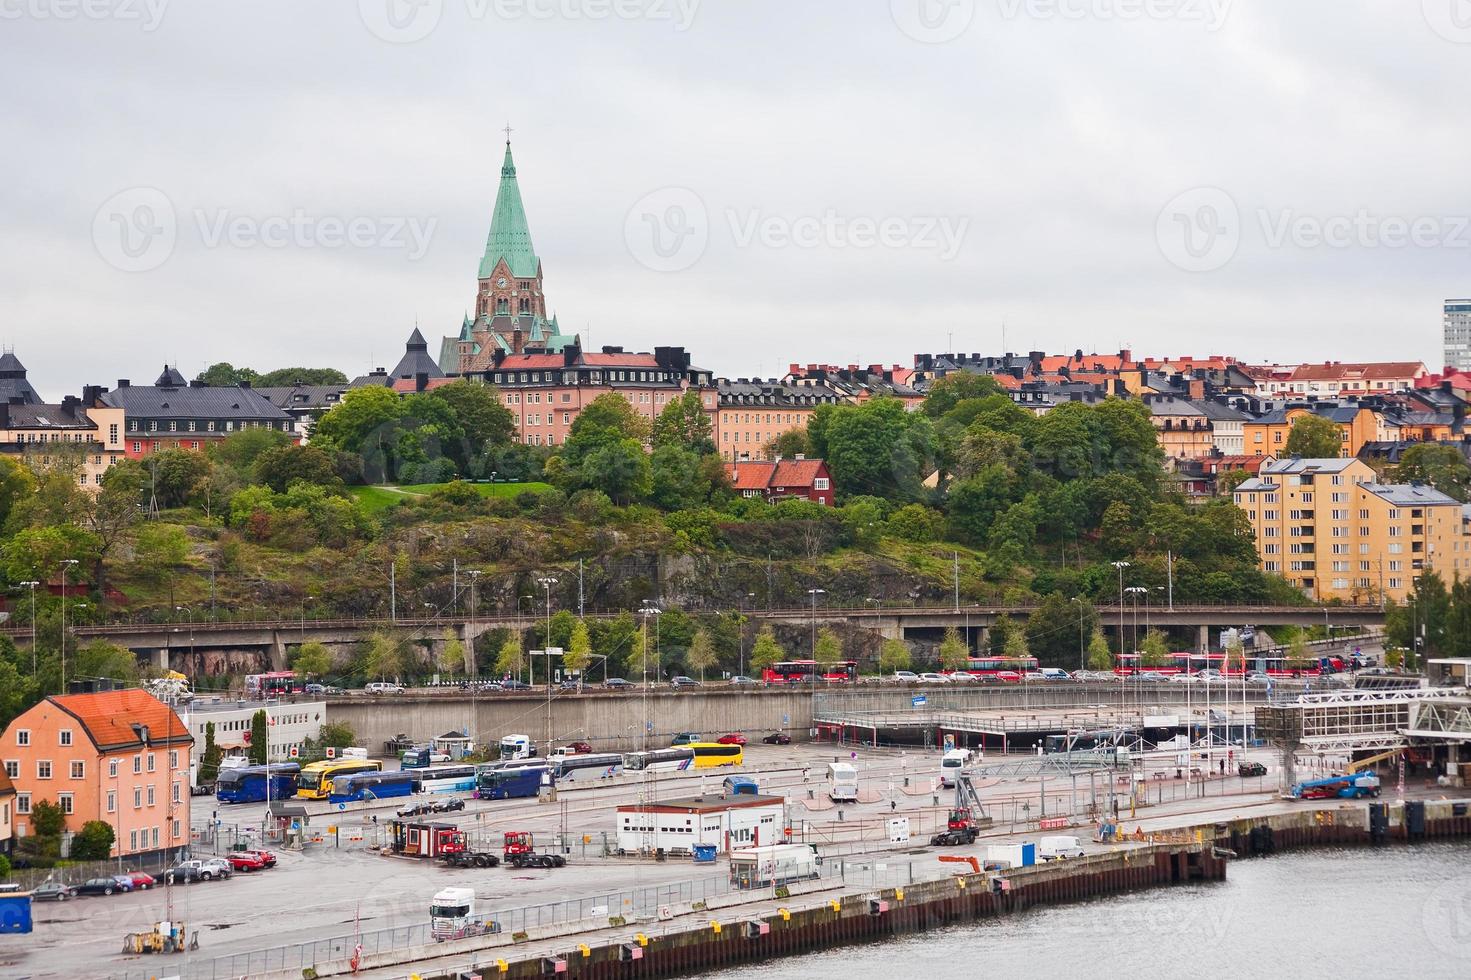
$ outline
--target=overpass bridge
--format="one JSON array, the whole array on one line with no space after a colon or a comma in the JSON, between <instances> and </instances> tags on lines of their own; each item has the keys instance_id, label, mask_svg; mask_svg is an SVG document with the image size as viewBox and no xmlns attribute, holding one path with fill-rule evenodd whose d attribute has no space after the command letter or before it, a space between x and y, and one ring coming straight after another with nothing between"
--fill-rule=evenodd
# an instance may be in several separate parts
<instances>
[{"instance_id":1,"label":"overpass bridge","mask_svg":"<svg viewBox=\"0 0 1471 980\"><path fill-rule=\"evenodd\" d=\"M353 646L375 631L392 630L437 655L447 629L467 645L486 631L498 628L524 629L541 617L440 615L431 617L304 619L288 618L236 621L193 620L162 623L117 623L77 626L72 632L79 642L101 639L124 646L160 668L182 668L191 673L243 673L266 669L286 669L288 650L310 640L332 647ZM1308 606L1179 604L1149 608L1114 605L1095 606L1103 632L1116 638L1121 626L1127 638L1137 630L1157 627L1196 630L1195 650L1208 649L1212 630L1243 626L1326 626L1351 630L1375 630L1384 627L1384 611L1378 606ZM886 606L873 602L860 607L794 607L744 611L754 622L806 627L838 624L870 630L887 639L937 641L948 628L957 628L975 649L987 641L989 628L1004 615L1013 621L1025 620L1037 607L1033 605ZM30 628L10 626L0 630L21 647L30 644ZM604 619L623 614L623 610L587 612L586 618ZM201 670L203 659L224 669Z\"/></svg>"}]
</instances>

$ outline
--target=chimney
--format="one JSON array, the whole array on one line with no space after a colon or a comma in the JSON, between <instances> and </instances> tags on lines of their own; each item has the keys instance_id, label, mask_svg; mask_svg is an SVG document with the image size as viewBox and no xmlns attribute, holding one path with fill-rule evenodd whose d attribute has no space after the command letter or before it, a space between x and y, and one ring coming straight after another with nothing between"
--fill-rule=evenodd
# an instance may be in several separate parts
<instances>
[{"instance_id":1,"label":"chimney","mask_svg":"<svg viewBox=\"0 0 1471 980\"><path fill-rule=\"evenodd\" d=\"M1188 384L1188 390L1190 399L1195 400L1203 399L1205 395L1205 386L1203 381L1199 379L1193 379Z\"/></svg>"},{"instance_id":2,"label":"chimney","mask_svg":"<svg viewBox=\"0 0 1471 980\"><path fill-rule=\"evenodd\" d=\"M130 381L127 379L118 379L116 387L119 389L125 389L130 387Z\"/></svg>"},{"instance_id":3,"label":"chimney","mask_svg":"<svg viewBox=\"0 0 1471 980\"><path fill-rule=\"evenodd\" d=\"M422 393L427 389L428 381L428 376L427 372L419 372L414 375L415 392Z\"/></svg>"}]
</instances>

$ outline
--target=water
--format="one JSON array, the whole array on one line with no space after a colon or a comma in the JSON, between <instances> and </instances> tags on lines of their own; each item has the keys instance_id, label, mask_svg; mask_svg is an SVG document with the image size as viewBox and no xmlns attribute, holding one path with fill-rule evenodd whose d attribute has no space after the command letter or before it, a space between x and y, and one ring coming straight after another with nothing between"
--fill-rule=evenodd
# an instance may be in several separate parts
<instances>
[{"instance_id":1,"label":"water","mask_svg":"<svg viewBox=\"0 0 1471 980\"><path fill-rule=\"evenodd\" d=\"M1331 977L1338 980L1408 976L1423 980L1471 977L1471 843L1438 843L1409 847L1318 849L1269 858L1231 862L1225 882L1161 888L1027 912L710 974L721 980L851 980L856 977L922 977L928 980L971 980L976 977L1128 977L1132 980L1174 980L1186 976L1240 980Z\"/></svg>"}]
</instances>

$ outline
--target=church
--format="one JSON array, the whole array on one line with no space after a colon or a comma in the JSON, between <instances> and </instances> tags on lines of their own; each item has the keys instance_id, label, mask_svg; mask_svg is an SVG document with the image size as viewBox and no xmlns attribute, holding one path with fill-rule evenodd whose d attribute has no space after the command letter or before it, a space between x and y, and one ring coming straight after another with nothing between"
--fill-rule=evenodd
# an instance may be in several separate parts
<instances>
[{"instance_id":1,"label":"church","mask_svg":"<svg viewBox=\"0 0 1471 980\"><path fill-rule=\"evenodd\" d=\"M470 375L491 369L497 355L530 353L557 354L570 345L578 345L578 337L562 335L555 315L548 318L541 261L535 252L519 187L508 133L505 152L486 248L479 266L473 316L467 311L457 336L443 338L438 363L445 375Z\"/></svg>"}]
</instances>

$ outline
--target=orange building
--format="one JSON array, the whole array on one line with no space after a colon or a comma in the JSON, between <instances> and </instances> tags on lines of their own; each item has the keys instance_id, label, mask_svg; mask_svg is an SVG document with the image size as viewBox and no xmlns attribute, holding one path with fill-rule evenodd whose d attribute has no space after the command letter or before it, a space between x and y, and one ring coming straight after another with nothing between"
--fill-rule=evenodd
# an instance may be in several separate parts
<instances>
[{"instance_id":1,"label":"orange building","mask_svg":"<svg viewBox=\"0 0 1471 980\"><path fill-rule=\"evenodd\" d=\"M1293 424L1298 418L1308 414L1316 414L1332 422L1339 428L1342 446L1341 457L1352 457L1357 455L1366 442L1380 441L1380 424L1378 415L1370 408L1357 405L1328 404L1298 405L1270 412L1254 420L1247 420L1243 425L1243 452L1248 455L1282 457L1286 452L1286 446Z\"/></svg>"},{"instance_id":2,"label":"orange building","mask_svg":"<svg viewBox=\"0 0 1471 980\"><path fill-rule=\"evenodd\" d=\"M75 833L88 821L103 821L114 828L114 854L120 857L185 847L189 842L190 820L189 756L192 736L172 709L141 689L48 697L13 720L0 737L0 758L15 789L15 838L27 837L33 804L45 800L59 804L66 817L66 831Z\"/></svg>"},{"instance_id":3,"label":"orange building","mask_svg":"<svg viewBox=\"0 0 1471 980\"><path fill-rule=\"evenodd\" d=\"M804 429L818 405L842 403L846 399L828 387L813 385L790 385L775 381L738 379L717 381L718 399L712 427L712 435L722 459L729 462L764 458L765 446L774 438L792 429Z\"/></svg>"}]
</instances>

